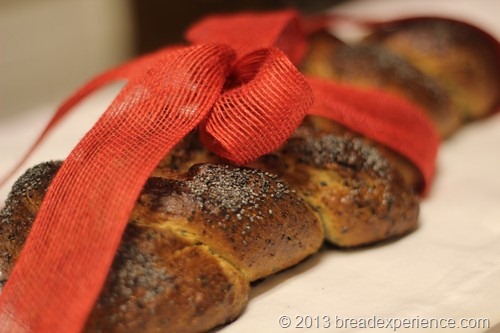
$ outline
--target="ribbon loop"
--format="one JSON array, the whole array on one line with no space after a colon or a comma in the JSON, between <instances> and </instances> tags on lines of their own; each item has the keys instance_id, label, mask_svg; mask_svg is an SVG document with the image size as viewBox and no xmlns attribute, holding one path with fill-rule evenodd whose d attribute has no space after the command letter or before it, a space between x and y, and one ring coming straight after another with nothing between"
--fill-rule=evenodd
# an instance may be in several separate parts
<instances>
[{"instance_id":1,"label":"ribbon loop","mask_svg":"<svg viewBox=\"0 0 500 333\"><path fill-rule=\"evenodd\" d=\"M206 147L222 157L227 159L237 164L246 164L262 155L276 150L293 132L299 125L313 101L312 92L303 76L283 53L276 49L263 49L251 53L239 60L234 66L229 84L226 84L226 89L212 108L211 115L200 129L200 136Z\"/></svg>"}]
</instances>

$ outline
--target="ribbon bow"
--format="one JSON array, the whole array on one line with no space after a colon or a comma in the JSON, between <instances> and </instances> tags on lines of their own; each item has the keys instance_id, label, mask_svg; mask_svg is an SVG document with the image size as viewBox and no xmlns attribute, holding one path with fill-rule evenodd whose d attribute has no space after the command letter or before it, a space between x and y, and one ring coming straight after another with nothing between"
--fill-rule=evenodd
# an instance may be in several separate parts
<instances>
[{"instance_id":1,"label":"ribbon bow","mask_svg":"<svg viewBox=\"0 0 500 333\"><path fill-rule=\"evenodd\" d=\"M194 45L170 47L138 59L100 75L78 91L62 105L31 151L50 129L77 103L90 93L113 80L127 78L128 83L94 126L79 143L64 162L49 188L29 236L0 298L0 332L77 332L81 331L104 283L135 202L146 180L158 163L186 134L198 127L204 145L219 155L237 164L244 164L279 147L292 133L307 113L322 115L361 129L368 120L378 118L367 134L394 148L416 162L428 183L432 174L437 145L437 136L420 111L396 98L375 92L365 92L318 80L304 78L295 67L305 53L306 43L297 14L291 11L262 14L242 14L231 17L212 17L201 22L188 32L187 37ZM362 99L381 100L372 109L361 104ZM406 138L399 144L395 138L402 135ZM393 128L401 121L404 126L399 129ZM316 101L312 108L314 90ZM400 111L406 116L396 116Z\"/></svg>"},{"instance_id":2,"label":"ribbon bow","mask_svg":"<svg viewBox=\"0 0 500 333\"><path fill-rule=\"evenodd\" d=\"M95 125L71 152L50 186L27 241L2 295L0 318L0 332L80 332L99 294L119 244L130 214L143 185L157 164L183 137L198 126L204 143L207 147L223 157L238 164L244 164L279 147L300 123L312 103L312 92L305 79L282 51L271 47L283 38L301 38L295 31L287 30L290 35L280 34L297 18L291 11L261 20L261 33L268 38L253 48L242 46L235 49L225 44L201 44L193 46L168 48L125 65L102 75L77 92L57 113L60 118L86 95L109 81L122 77L129 78L128 83ZM192 30L192 39L196 39L196 31Z\"/></svg>"}]
</instances>

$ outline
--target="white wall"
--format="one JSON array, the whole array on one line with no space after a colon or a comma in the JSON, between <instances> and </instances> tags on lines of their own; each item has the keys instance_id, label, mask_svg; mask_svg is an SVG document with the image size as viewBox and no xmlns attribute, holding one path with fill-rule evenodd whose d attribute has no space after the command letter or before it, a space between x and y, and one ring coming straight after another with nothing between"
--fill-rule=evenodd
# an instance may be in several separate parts
<instances>
[{"instance_id":1,"label":"white wall","mask_svg":"<svg viewBox=\"0 0 500 333\"><path fill-rule=\"evenodd\" d=\"M132 30L131 10L127 0L0 0L0 119L19 112L28 111L46 103L58 102L82 83L100 71L123 61L131 56L133 39Z\"/></svg>"}]
</instances>

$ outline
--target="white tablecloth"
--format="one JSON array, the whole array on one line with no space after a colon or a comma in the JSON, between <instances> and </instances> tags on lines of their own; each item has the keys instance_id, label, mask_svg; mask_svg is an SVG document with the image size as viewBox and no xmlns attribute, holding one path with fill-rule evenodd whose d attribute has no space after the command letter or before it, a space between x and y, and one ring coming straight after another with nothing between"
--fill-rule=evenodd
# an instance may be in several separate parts
<instances>
[{"instance_id":1,"label":"white tablecloth","mask_svg":"<svg viewBox=\"0 0 500 333\"><path fill-rule=\"evenodd\" d=\"M372 247L348 251L325 249L296 267L266 279L254 287L249 305L241 317L235 323L220 329L224 332L280 332L279 318L284 315L290 317L292 326L286 330L353 331L364 331L359 328L336 328L346 325L348 319L355 319L359 327L365 319L370 326L377 320L393 325L406 319L423 327L426 319L452 319L460 326L462 319L489 319L490 332L500 332L500 113L488 119L469 125L442 146L439 153L437 178L430 196L422 203L420 229L402 239ZM471 1L460 0L423 1L372 0L349 2L338 8L339 12L366 17L377 18L416 14L435 14L454 17L462 17L480 26L500 38L500 1L493 0ZM116 84L98 92L88 99L50 135L25 166L51 159L63 159L106 107L120 88ZM0 175L12 167L43 127L55 108L55 104L44 106L18 118L0 118ZM0 192L0 202L4 200L15 177ZM301 319L297 316L311 316L302 323L313 328L295 328ZM396 331L414 332L418 330L401 328ZM484 332L483 328L462 331ZM437 329L419 329L430 333Z\"/></svg>"}]
</instances>

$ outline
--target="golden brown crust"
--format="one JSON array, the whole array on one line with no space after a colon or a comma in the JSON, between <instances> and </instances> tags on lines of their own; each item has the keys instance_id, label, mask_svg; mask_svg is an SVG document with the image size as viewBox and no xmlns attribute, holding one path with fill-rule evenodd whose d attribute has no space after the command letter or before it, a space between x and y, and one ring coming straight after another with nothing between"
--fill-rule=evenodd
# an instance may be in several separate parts
<instances>
[{"instance_id":1,"label":"golden brown crust","mask_svg":"<svg viewBox=\"0 0 500 333\"><path fill-rule=\"evenodd\" d=\"M405 234L415 229L418 225L419 203L417 192L422 186L422 176L413 164L398 154L332 121L319 117L308 116L284 146L274 153L269 154L250 164L250 167L274 173L291 185L303 199L313 207L325 230L327 240L338 246L349 247L370 244ZM187 146L197 147L194 152L183 155L196 156L197 161L208 161L212 163L224 163L221 159L205 150L200 145L193 143ZM191 166L189 158L176 160L176 166L183 170ZM189 140L198 140L195 136ZM163 167L168 168L168 162Z\"/></svg>"},{"instance_id":2,"label":"golden brown crust","mask_svg":"<svg viewBox=\"0 0 500 333\"><path fill-rule=\"evenodd\" d=\"M295 264L305 257L317 251L323 240L323 233L321 225L308 206L288 185L272 174L254 169L240 168L227 165L202 164L193 166L185 179L172 181L158 178L153 178L147 183L139 201L139 206L143 205L153 213L152 217L141 214L141 223L167 223L168 227L190 238L207 245L215 252L243 271L250 281L264 277Z\"/></svg>"},{"instance_id":3,"label":"golden brown crust","mask_svg":"<svg viewBox=\"0 0 500 333\"><path fill-rule=\"evenodd\" d=\"M29 169L15 182L5 203L5 207L0 212L0 283L3 284L9 274L14 262L15 262L30 230L33 221L44 197L49 185L62 162L46 162Z\"/></svg>"},{"instance_id":4,"label":"golden brown crust","mask_svg":"<svg viewBox=\"0 0 500 333\"><path fill-rule=\"evenodd\" d=\"M484 116L490 112L494 106L498 106L500 86L500 68L498 44L478 29L463 23L451 20L432 18L421 19L401 20L378 30L368 38L369 42L379 44L408 59L411 63L429 76L434 78L449 94L456 110L463 120L473 120Z\"/></svg>"},{"instance_id":5,"label":"golden brown crust","mask_svg":"<svg viewBox=\"0 0 500 333\"><path fill-rule=\"evenodd\" d=\"M230 322L238 316L246 304L250 287L242 272L211 252L208 247L194 244L169 229L130 224L126 230L124 237L103 290L86 324L85 332L156 332L160 331L177 332L204 332L222 323Z\"/></svg>"},{"instance_id":6,"label":"golden brown crust","mask_svg":"<svg viewBox=\"0 0 500 333\"><path fill-rule=\"evenodd\" d=\"M302 137L316 137L319 135L326 135L331 134L343 137L347 140L356 138L363 141L368 146L373 147L388 159L392 167L394 167L400 174L406 184L417 192L421 191L423 184L423 179L422 175L416 166L405 157L383 145L367 138L362 135L351 130L331 120L316 116L307 116L304 120L301 126L297 129L296 134Z\"/></svg>"},{"instance_id":7,"label":"golden brown crust","mask_svg":"<svg viewBox=\"0 0 500 333\"><path fill-rule=\"evenodd\" d=\"M359 44L349 45L341 43L335 38L323 32L312 37L310 49L308 54L302 65L301 70L306 74L350 84L361 87L374 88L379 88L405 98L422 107L436 126L442 137L448 136L456 130L460 123L459 115L453 111L451 101L447 91L442 88L434 79L426 75L405 59L389 50L374 44Z\"/></svg>"},{"instance_id":8,"label":"golden brown crust","mask_svg":"<svg viewBox=\"0 0 500 333\"><path fill-rule=\"evenodd\" d=\"M294 135L280 150L275 153L262 158L253 164L255 167L272 170L292 185L305 200L314 207L324 225L326 239L335 245L346 247L365 245L405 234L416 228L418 222L419 200L412 187L404 182L399 172L375 145L370 145L368 140L355 136L348 129L337 128L337 135L323 129L329 125L318 125L331 121L324 119L308 118ZM346 134L341 136L342 130Z\"/></svg>"},{"instance_id":9,"label":"golden brown crust","mask_svg":"<svg viewBox=\"0 0 500 333\"><path fill-rule=\"evenodd\" d=\"M167 330L171 332L194 332L205 331L235 319L247 303L250 282L291 266L318 250L323 241L323 228L308 205L283 182L267 172L224 165L196 165L186 174L178 173L172 178L153 177L149 179L135 207L110 273L97 303L88 320L85 332L154 332ZM0 225L5 236L0 243L0 251L8 256L9 260L1 260L2 276L7 277L28 233L48 185L58 169L59 164L45 164L33 168L20 178L3 211ZM13 234L16 241L11 243L8 236ZM31 180L37 185L27 190ZM21 228L14 226L22 222Z\"/></svg>"}]
</instances>

